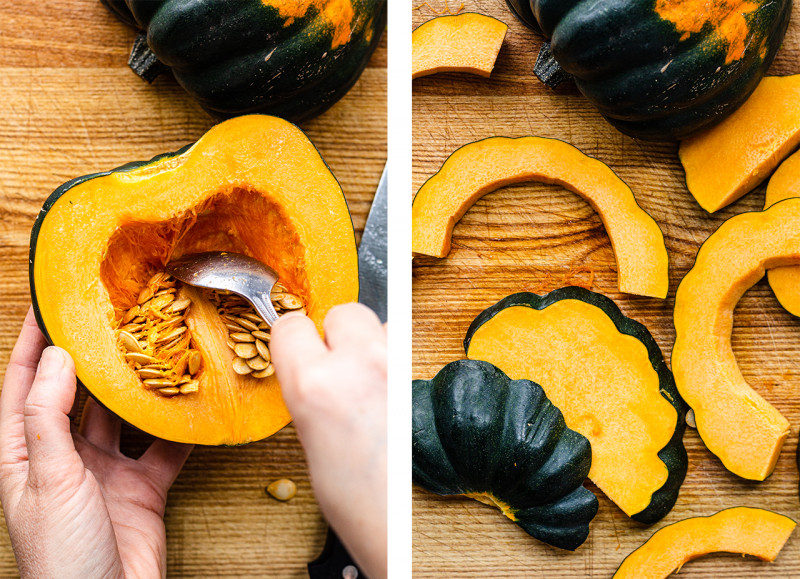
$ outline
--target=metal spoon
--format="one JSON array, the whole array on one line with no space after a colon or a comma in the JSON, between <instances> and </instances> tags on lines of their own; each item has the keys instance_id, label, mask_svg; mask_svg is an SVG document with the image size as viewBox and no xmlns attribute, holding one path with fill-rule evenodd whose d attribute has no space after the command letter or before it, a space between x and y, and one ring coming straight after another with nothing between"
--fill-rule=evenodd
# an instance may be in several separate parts
<instances>
[{"instance_id":1,"label":"metal spoon","mask_svg":"<svg viewBox=\"0 0 800 579\"><path fill-rule=\"evenodd\" d=\"M253 258L241 254L229 252L205 252L184 256L167 264L166 271L179 280L191 286L220 290L226 290L238 295L249 302L270 328L278 318L270 297L272 288L279 279L275 271Z\"/></svg>"}]
</instances>

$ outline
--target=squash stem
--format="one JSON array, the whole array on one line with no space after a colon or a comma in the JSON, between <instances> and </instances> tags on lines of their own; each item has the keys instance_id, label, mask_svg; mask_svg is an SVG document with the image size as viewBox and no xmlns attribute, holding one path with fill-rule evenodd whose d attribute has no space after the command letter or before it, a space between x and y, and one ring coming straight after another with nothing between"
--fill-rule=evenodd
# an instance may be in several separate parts
<instances>
[{"instance_id":1,"label":"squash stem","mask_svg":"<svg viewBox=\"0 0 800 579\"><path fill-rule=\"evenodd\" d=\"M161 62L148 46L146 37L146 33L142 32L137 35L130 54L128 63L131 69L140 77L150 83L159 75L168 70L168 67Z\"/></svg>"},{"instance_id":2,"label":"squash stem","mask_svg":"<svg viewBox=\"0 0 800 579\"><path fill-rule=\"evenodd\" d=\"M555 88L562 82L571 78L571 75L564 71L553 56L549 42L544 42L539 52L536 63L534 67L534 72L539 79L550 88Z\"/></svg>"}]
</instances>

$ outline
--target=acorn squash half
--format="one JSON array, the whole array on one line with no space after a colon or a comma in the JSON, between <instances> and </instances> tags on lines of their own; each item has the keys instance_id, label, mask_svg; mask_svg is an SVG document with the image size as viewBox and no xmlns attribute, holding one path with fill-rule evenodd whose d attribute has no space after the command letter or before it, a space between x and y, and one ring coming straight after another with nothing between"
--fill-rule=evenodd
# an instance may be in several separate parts
<instances>
[{"instance_id":1,"label":"acorn squash half","mask_svg":"<svg viewBox=\"0 0 800 579\"><path fill-rule=\"evenodd\" d=\"M270 436L291 420L274 375L264 379L236 373L231 366L235 356L226 345L226 325L208 295L184 286L181 295L191 300L185 322L191 334L191 347L203 357L197 375L197 392L167 398L147 388L127 360L117 340L120 321L147 284L173 258L200 251L233 251L250 255L275 269L285 286L304 301L309 316L321 330L324 316L333 305L358 300L357 254L351 218L341 188L312 143L295 125L274 117L254 115L232 119L213 128L196 143L176 153L75 179L59 187L47 200L33 228L30 253L30 285L36 320L50 342L67 350L75 360L78 378L99 402L137 428L169 440L212 445L245 443Z\"/></svg>"}]
</instances>

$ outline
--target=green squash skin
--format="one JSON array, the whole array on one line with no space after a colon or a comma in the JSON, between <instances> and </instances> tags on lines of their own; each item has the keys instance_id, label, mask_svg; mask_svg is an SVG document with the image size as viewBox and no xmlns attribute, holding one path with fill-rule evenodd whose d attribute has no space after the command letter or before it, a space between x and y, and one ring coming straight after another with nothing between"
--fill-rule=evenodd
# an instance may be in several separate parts
<instances>
[{"instance_id":1,"label":"green squash skin","mask_svg":"<svg viewBox=\"0 0 800 579\"><path fill-rule=\"evenodd\" d=\"M720 121L739 107L752 93L774 59L787 29L792 6L792 0L755 0L760 7L744 16L751 33L745 41L747 48L742 58L726 65L727 44L716 42L709 24L700 32L683 39L673 23L662 19L654 10L654 0L610 0L603 2L584 0L506 0L518 17L531 27L534 22L550 42L553 56L563 70L572 75L578 88L611 124L624 133L647 140L667 140L684 139ZM764 56L760 55L762 43L767 47Z\"/></svg>"},{"instance_id":2,"label":"green squash skin","mask_svg":"<svg viewBox=\"0 0 800 579\"><path fill-rule=\"evenodd\" d=\"M470 325L464 343L464 350L468 353L471 339L480 327L504 309L515 306L523 306L541 310L559 301L569 299L582 301L599 308L611 319L619 332L634 337L643 343L647 349L650 362L659 377L660 391L663 397L676 409L678 416L676 427L673 436L665 447L657 454L667 467L669 473L666 481L662 487L652 495L651 501L646 509L632 516L632 519L645 524L652 524L663 518L672 508L677 500L680 488L686 476L688 465L688 457L682 441L686 426L685 417L689 407L679 394L672 375L655 340L644 325L624 315L612 300L602 295L583 288L570 286L558 289L542 296L527 292L510 295L484 311Z\"/></svg>"},{"instance_id":3,"label":"green squash skin","mask_svg":"<svg viewBox=\"0 0 800 579\"><path fill-rule=\"evenodd\" d=\"M518 525L535 538L559 548L573 550L582 544L588 536L590 523L598 509L597 497L582 485L591 467L591 448L586 438L567 427L560 411L548 400L541 387L528 380L511 380L501 371L489 363L469 360L460 360L448 364L431 380L417 380L412 383L412 471L414 483L440 495L458 495L470 493L488 493L510 507Z\"/></svg>"},{"instance_id":4,"label":"green squash skin","mask_svg":"<svg viewBox=\"0 0 800 579\"><path fill-rule=\"evenodd\" d=\"M160 62L169 67L178 83L207 111L220 119L250 113L263 113L281 117L296 123L318 116L345 95L356 82L378 44L386 24L387 0L352 0L354 15L351 36L346 43L332 50L333 30L312 8L305 17L296 19L288 26L277 10L257 0L196 0L188 3L181 0L126 0L128 10L120 19L129 23L132 18L139 29L147 32L147 43ZM104 0L114 13L119 15L121 0Z\"/></svg>"}]
</instances>

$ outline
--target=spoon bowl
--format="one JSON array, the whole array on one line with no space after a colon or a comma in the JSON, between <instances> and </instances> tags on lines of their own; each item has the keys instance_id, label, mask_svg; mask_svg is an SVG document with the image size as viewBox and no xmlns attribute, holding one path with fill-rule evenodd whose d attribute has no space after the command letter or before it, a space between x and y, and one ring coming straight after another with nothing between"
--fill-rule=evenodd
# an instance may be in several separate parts
<instances>
[{"instance_id":1,"label":"spoon bowl","mask_svg":"<svg viewBox=\"0 0 800 579\"><path fill-rule=\"evenodd\" d=\"M229 291L240 296L249 302L270 328L277 321L278 315L271 302L270 295L273 287L278 280L278 273L252 257L232 252L220 252L216 251L186 255L167 264L166 272L186 284L197 287Z\"/></svg>"}]
</instances>

